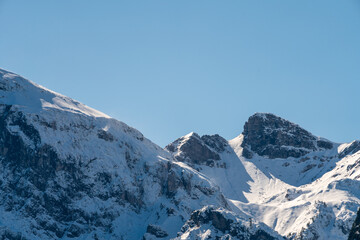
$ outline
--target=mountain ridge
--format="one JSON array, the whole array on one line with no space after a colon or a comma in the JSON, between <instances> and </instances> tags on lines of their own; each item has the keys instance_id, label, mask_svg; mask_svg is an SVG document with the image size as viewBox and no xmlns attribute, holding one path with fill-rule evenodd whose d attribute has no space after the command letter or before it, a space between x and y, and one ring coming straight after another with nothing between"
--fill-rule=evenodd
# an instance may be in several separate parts
<instances>
[{"instance_id":1,"label":"mountain ridge","mask_svg":"<svg viewBox=\"0 0 360 240\"><path fill-rule=\"evenodd\" d=\"M206 237L216 237L226 239L255 239L260 236L266 239L346 239L354 222L360 202L360 180L359 141L341 145L315 136L296 124L269 113L255 113L245 124L243 133L229 141L216 134L200 136L193 132L174 141L163 149L145 137L137 130L81 103L37 85L15 74L0 69L0 236L9 239L122 239L202 239Z\"/></svg>"},{"instance_id":2,"label":"mountain ridge","mask_svg":"<svg viewBox=\"0 0 360 240\"><path fill-rule=\"evenodd\" d=\"M262 156L250 149L251 157L244 150L244 132L227 143L236 153L226 157L218 152L221 157L212 161L224 162L225 169L214 165L210 166L193 161L191 163L194 168L208 176L219 185L225 196L229 198L240 210L247 213L255 219L266 224L290 239L346 239L356 215L360 200L356 189L360 188L358 180L360 175L356 174L360 171L359 161L355 160L359 154L357 140L347 144L337 144L323 138L315 137L305 130L300 130L312 138L313 147L303 155L297 156L287 156L288 149L284 148L286 153L276 157ZM173 154L182 156L184 150L189 155L191 148L184 149L177 147ZM248 184L236 184L236 189L240 188L239 194L234 194L234 184L226 184L244 181ZM317 140L330 144L326 147L317 146ZM334 225L330 227L329 223L323 220L325 218L332 219ZM251 117L265 117L270 115L257 113ZM282 137L282 141L292 143L293 134L289 134L290 142ZM273 123L275 130L279 129L279 124ZM270 113L271 118L280 118ZM179 158L177 160L184 161L188 160ZM325 227L329 232L324 233ZM269 145L265 140L265 146ZM263 137L261 132L259 138ZM241 170L240 166L246 168ZM295 128L300 128L297 124ZM272 133L272 129L267 132Z\"/></svg>"}]
</instances>

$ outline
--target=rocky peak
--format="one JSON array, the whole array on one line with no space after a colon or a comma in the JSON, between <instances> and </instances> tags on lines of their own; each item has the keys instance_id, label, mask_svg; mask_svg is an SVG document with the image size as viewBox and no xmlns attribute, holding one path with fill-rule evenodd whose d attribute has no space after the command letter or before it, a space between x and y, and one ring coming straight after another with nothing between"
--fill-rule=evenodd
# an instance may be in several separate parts
<instances>
[{"instance_id":1,"label":"rocky peak","mask_svg":"<svg viewBox=\"0 0 360 240\"><path fill-rule=\"evenodd\" d=\"M211 166L215 164L213 163L220 160L219 154L225 151L225 150L228 145L227 141L219 135L205 135L200 137L197 133L191 133L176 140L172 143L166 146L165 149L172 153L177 160L182 162L186 162L192 164L207 165Z\"/></svg>"},{"instance_id":2,"label":"rocky peak","mask_svg":"<svg viewBox=\"0 0 360 240\"><path fill-rule=\"evenodd\" d=\"M330 141L316 137L298 125L270 113L256 113L250 117L244 126L243 136L244 136L242 147L244 148L243 155L248 158L252 158L253 153L271 158L284 158L293 157L297 158L305 155L312 151L330 149L334 146Z\"/></svg>"}]
</instances>

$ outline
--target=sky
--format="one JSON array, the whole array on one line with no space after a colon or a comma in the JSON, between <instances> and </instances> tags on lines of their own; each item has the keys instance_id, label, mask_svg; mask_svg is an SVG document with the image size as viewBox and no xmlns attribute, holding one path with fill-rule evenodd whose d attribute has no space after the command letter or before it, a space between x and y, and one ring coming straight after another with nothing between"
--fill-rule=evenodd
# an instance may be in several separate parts
<instances>
[{"instance_id":1,"label":"sky","mask_svg":"<svg viewBox=\"0 0 360 240\"><path fill-rule=\"evenodd\" d=\"M0 68L14 72L50 89L80 101L136 128L155 143L163 146L192 131L202 134L218 134L229 140L240 134L248 117L256 112L270 112L296 123L315 134L337 142L349 142L360 137L360 109L359 105L360 75L360 0L308 0L296 1L282 0L174 1L65 0L0 0Z\"/></svg>"}]
</instances>

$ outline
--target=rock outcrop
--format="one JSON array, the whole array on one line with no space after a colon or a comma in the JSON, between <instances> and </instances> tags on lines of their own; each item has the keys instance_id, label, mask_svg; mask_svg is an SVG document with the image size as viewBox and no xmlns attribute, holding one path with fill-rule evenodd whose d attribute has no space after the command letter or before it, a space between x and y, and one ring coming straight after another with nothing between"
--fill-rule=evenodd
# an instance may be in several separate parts
<instances>
[{"instance_id":1,"label":"rock outcrop","mask_svg":"<svg viewBox=\"0 0 360 240\"><path fill-rule=\"evenodd\" d=\"M352 142L339 153L339 157L342 158L348 155L354 154L355 153L359 151L360 151L360 141L356 140Z\"/></svg>"},{"instance_id":2,"label":"rock outcrop","mask_svg":"<svg viewBox=\"0 0 360 240\"><path fill-rule=\"evenodd\" d=\"M177 161L185 162L191 164L214 166L216 162L220 160L219 154L225 151L228 144L225 139L218 135L205 135L201 137L195 133L191 133L176 140L172 143L166 146L165 149L172 153Z\"/></svg>"},{"instance_id":3,"label":"rock outcrop","mask_svg":"<svg viewBox=\"0 0 360 240\"><path fill-rule=\"evenodd\" d=\"M180 240L189 239L187 240L196 239L232 239L253 240L257 239L268 240L282 239L279 235L270 231L266 226L252 222L252 218L246 219L238 218L236 215L224 209L219 208L215 208L212 206L208 206L198 210L194 211L189 219L182 228L176 239Z\"/></svg>"},{"instance_id":4,"label":"rock outcrop","mask_svg":"<svg viewBox=\"0 0 360 240\"><path fill-rule=\"evenodd\" d=\"M270 158L287 158L292 157L297 158L305 155L310 152L325 149L330 149L334 146L330 141L318 138L296 124L292 123L273 114L265 113L256 113L248 119L244 126L243 136L244 136L242 147L244 148L243 153L246 158L252 158L253 153Z\"/></svg>"},{"instance_id":5,"label":"rock outcrop","mask_svg":"<svg viewBox=\"0 0 360 240\"><path fill-rule=\"evenodd\" d=\"M357 216L354 222L350 232L348 240L360 240L360 208L357 214Z\"/></svg>"}]
</instances>

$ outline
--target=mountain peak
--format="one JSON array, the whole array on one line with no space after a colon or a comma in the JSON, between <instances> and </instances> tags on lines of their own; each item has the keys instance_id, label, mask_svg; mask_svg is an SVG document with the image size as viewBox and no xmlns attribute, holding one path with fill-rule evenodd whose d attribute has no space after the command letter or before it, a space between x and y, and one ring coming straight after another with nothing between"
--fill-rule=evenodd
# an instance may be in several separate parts
<instances>
[{"instance_id":1,"label":"mountain peak","mask_svg":"<svg viewBox=\"0 0 360 240\"><path fill-rule=\"evenodd\" d=\"M330 149L334 146L331 142L325 139L320 139L298 125L275 115L270 113L255 113L254 115L250 116L248 120L245 124L243 133L244 139L242 144L244 156L251 159L253 153L271 158L282 158L295 157L295 158L303 156L310 152L318 150Z\"/></svg>"},{"instance_id":2,"label":"mountain peak","mask_svg":"<svg viewBox=\"0 0 360 240\"><path fill-rule=\"evenodd\" d=\"M182 162L186 162L192 164L214 165L214 163L220 159L219 153L223 152L228 145L227 141L223 138L217 134L213 135L204 135L200 137L197 133L192 132L180 138L179 138L172 143L166 146L165 149L172 153L177 160Z\"/></svg>"},{"instance_id":3,"label":"mountain peak","mask_svg":"<svg viewBox=\"0 0 360 240\"><path fill-rule=\"evenodd\" d=\"M15 106L25 112L32 113L39 113L46 110L59 110L95 117L111 118L109 116L70 98L52 91L30 81L14 73L1 69L0 70L0 104L3 104Z\"/></svg>"}]
</instances>

